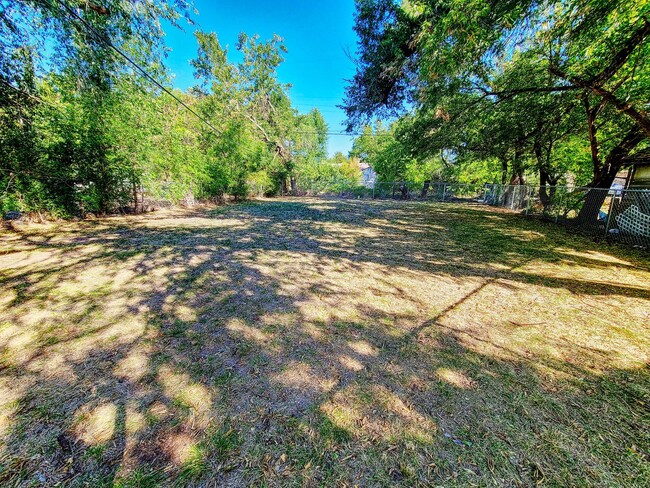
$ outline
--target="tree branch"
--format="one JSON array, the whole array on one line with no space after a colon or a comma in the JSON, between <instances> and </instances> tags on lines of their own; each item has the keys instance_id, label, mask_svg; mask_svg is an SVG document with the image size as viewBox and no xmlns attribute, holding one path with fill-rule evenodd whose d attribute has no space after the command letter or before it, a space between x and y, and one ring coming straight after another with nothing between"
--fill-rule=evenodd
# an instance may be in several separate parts
<instances>
[{"instance_id":1,"label":"tree branch","mask_svg":"<svg viewBox=\"0 0 650 488\"><path fill-rule=\"evenodd\" d=\"M90 9L101 15L109 15L110 13L109 9L105 7L87 2L80 4L80 8L84 10L89 9Z\"/></svg>"},{"instance_id":2,"label":"tree branch","mask_svg":"<svg viewBox=\"0 0 650 488\"><path fill-rule=\"evenodd\" d=\"M647 137L650 137L650 118L646 112L637 109L630 103L622 100L617 97L610 91L598 85L574 76L570 76L559 68L551 65L548 69L557 76L572 82L574 84L589 90L599 96L605 101L613 105L621 112L627 115L638 124L638 125L645 133Z\"/></svg>"},{"instance_id":3,"label":"tree branch","mask_svg":"<svg viewBox=\"0 0 650 488\"><path fill-rule=\"evenodd\" d=\"M597 75L586 82L592 85L602 85L614 76L617 72L627 61L629 57L636 48L650 33L650 22L643 18L643 25L636 30L626 41L622 48L616 53L610 64Z\"/></svg>"},{"instance_id":4,"label":"tree branch","mask_svg":"<svg viewBox=\"0 0 650 488\"><path fill-rule=\"evenodd\" d=\"M480 88L485 97L490 96L505 96L510 97L524 93L539 93L562 92L582 89L580 86L570 85L563 85L561 86L539 87L530 87L515 89L496 91L490 91Z\"/></svg>"}]
</instances>

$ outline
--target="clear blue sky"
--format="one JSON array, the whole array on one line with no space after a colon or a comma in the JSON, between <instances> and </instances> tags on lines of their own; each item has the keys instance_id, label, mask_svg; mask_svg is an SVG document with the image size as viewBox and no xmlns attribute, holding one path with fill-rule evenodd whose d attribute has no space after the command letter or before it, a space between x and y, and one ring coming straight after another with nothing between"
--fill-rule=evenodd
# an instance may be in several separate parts
<instances>
[{"instance_id":1,"label":"clear blue sky","mask_svg":"<svg viewBox=\"0 0 650 488\"><path fill-rule=\"evenodd\" d=\"M290 94L293 106L302 113L307 112L313 107L319 108L328 124L329 130L339 132L343 130L344 112L335 106L341 103L344 93L345 79L351 79L354 73L354 64L346 55L346 51L355 54L357 37L352 29L354 8L353 0L312 1L308 0L194 0L200 14L194 18L198 26L184 26L185 32L167 27L166 45L173 50L165 62L174 74L174 87L184 90L196 84L189 61L196 56L197 45L193 33L196 28L217 33L222 45L228 45L231 60L235 59L235 48L239 32L258 34L264 39L269 39L276 33L284 38L288 53L278 71L279 81L293 85ZM351 146L351 138L347 136L329 136L328 150L330 154L340 150L346 155Z\"/></svg>"}]
</instances>

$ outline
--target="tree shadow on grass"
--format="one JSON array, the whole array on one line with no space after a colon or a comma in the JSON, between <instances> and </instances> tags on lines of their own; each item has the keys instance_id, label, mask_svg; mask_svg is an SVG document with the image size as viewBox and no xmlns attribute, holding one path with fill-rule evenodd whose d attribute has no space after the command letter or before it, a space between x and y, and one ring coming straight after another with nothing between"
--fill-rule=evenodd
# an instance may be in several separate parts
<instances>
[{"instance_id":1,"label":"tree shadow on grass","mask_svg":"<svg viewBox=\"0 0 650 488\"><path fill-rule=\"evenodd\" d=\"M356 483L364 485L418 484L641 484L647 480L648 369L643 363L640 315L626 310L633 323L594 347L583 335L617 324L607 317L587 331L575 320L556 315L557 327L525 310L514 311L489 299L514 301L536 291L547 308L571 312L577 296L612 297L639 306L649 300L635 254L619 259L598 254L594 244L512 216L458 206L304 200L251 204L180 216L107 221L39 235L23 233L24 245L46 254L37 259L27 252L4 271L0 285L11 297L0 305L7 318L0 333L3 349L3 424L5 431L2 483L111 484L121 482L240 485L254 483L274 485ZM546 303L559 297L568 302Z\"/></svg>"}]
</instances>

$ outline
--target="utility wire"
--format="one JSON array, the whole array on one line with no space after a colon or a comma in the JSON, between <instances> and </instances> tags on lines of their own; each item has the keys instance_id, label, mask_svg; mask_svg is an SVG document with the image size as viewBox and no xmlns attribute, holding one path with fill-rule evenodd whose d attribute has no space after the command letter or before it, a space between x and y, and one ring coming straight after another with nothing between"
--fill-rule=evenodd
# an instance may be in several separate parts
<instances>
[{"instance_id":1,"label":"utility wire","mask_svg":"<svg viewBox=\"0 0 650 488\"><path fill-rule=\"evenodd\" d=\"M58 109L62 107L46 100L38 96L34 95L12 85L12 84L1 78L0 79L0 83L9 88L13 90L17 93L23 96L34 100L40 103L42 103Z\"/></svg>"},{"instance_id":2,"label":"utility wire","mask_svg":"<svg viewBox=\"0 0 650 488\"><path fill-rule=\"evenodd\" d=\"M69 6L62 0L56 0L69 14L78 20L99 40L103 42L126 60L132 65L149 80L174 99L186 109L205 124L219 134L222 133L210 123L198 114L190 107L159 82L143 68L139 65L121 50L114 45L112 43L108 38L99 32L83 18L80 16Z\"/></svg>"},{"instance_id":3,"label":"utility wire","mask_svg":"<svg viewBox=\"0 0 650 488\"><path fill-rule=\"evenodd\" d=\"M219 134L223 133L185 103L159 82L143 68L120 49L113 44L108 38L99 32L73 9L62 0L54 0L58 3L73 17L83 24L87 29L92 34L99 40L103 42L121 56L140 72L144 76L159 88L174 99L193 115L217 133ZM362 133L328 132L325 135L332 136L347 136L351 137L363 135ZM301 132L301 134L312 134L317 135L317 132ZM380 136L380 134L365 134L365 135Z\"/></svg>"}]
</instances>

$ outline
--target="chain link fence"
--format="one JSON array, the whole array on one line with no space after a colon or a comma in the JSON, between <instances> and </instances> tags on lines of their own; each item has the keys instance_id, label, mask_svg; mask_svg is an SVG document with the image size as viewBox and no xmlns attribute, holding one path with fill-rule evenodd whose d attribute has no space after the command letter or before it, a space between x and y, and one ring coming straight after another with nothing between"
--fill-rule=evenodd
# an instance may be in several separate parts
<instances>
[{"instance_id":1,"label":"chain link fence","mask_svg":"<svg viewBox=\"0 0 650 488\"><path fill-rule=\"evenodd\" d=\"M466 201L479 200L484 192L481 185L433 182L418 183L408 182L378 182L372 190L373 198L378 198L383 199L388 198L392 199L413 200L448 201Z\"/></svg>"},{"instance_id":2,"label":"chain link fence","mask_svg":"<svg viewBox=\"0 0 650 488\"><path fill-rule=\"evenodd\" d=\"M360 183L347 180L318 180L316 181L299 181L297 187L294 191L288 191L287 195L302 196L329 196L345 198L366 199L424 200L441 201L478 200L483 196L484 189L483 185L434 182L428 182L422 183L405 181L385 182Z\"/></svg>"},{"instance_id":3,"label":"chain link fence","mask_svg":"<svg viewBox=\"0 0 650 488\"><path fill-rule=\"evenodd\" d=\"M529 215L535 215L576 228L585 233L605 236L609 239L634 246L650 248L650 190L630 189L613 189L559 186L516 186L487 184L485 188L484 203L521 211Z\"/></svg>"},{"instance_id":4,"label":"chain link fence","mask_svg":"<svg viewBox=\"0 0 650 488\"><path fill-rule=\"evenodd\" d=\"M302 182L294 194L306 196L333 196L342 198L411 200L449 202L470 202L506 208L572 227L580 232L639 247L650 248L650 190L628 189L608 189L564 186L533 186L529 185L469 184L438 182L417 183L404 181L392 182L377 182L372 185L343 181Z\"/></svg>"}]
</instances>

